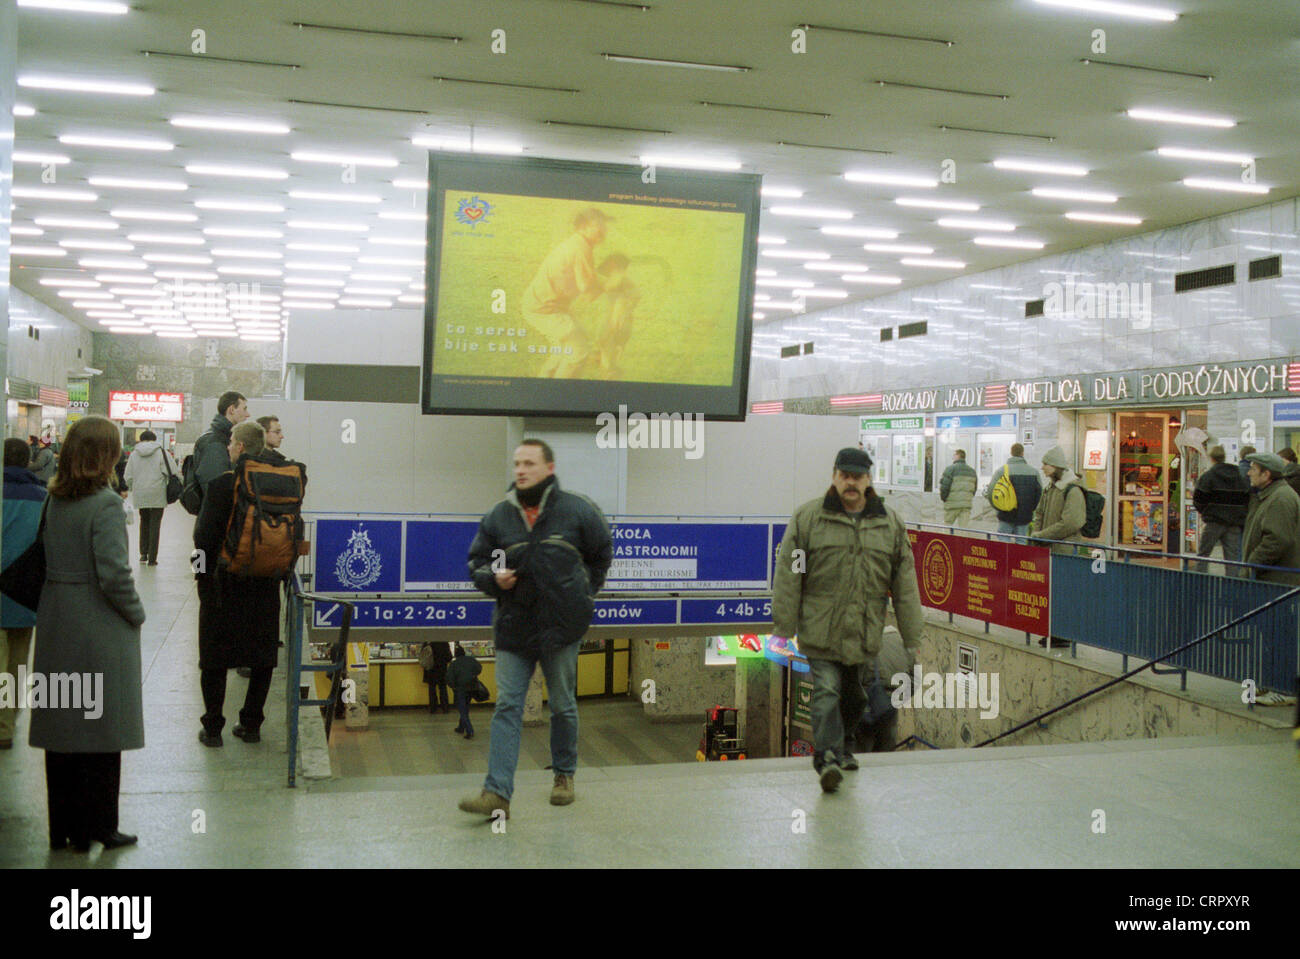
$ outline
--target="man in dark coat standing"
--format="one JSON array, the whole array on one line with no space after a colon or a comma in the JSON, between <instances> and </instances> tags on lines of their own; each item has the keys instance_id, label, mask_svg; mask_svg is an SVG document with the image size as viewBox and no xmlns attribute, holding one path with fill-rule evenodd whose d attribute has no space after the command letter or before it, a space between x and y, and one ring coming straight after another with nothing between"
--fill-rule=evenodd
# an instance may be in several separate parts
<instances>
[{"instance_id":1,"label":"man in dark coat standing","mask_svg":"<svg viewBox=\"0 0 1300 959\"><path fill-rule=\"evenodd\" d=\"M280 581L272 578L233 575L219 567L218 559L234 504L235 473L229 469L209 482L194 530L195 553L193 561L199 596L199 669L205 707L199 741L209 747L222 747L223 711L228 669L242 667L250 668L248 688L233 734L247 743L259 742L263 711L278 656L280 597ZM257 422L244 422L233 428L228 449L229 459L237 468L242 457L260 458L264 448L264 432Z\"/></svg>"},{"instance_id":2,"label":"man in dark coat standing","mask_svg":"<svg viewBox=\"0 0 1300 959\"><path fill-rule=\"evenodd\" d=\"M577 762L578 714L576 700L577 657L581 640L591 624L595 596L603 584L613 556L611 534L600 509L586 497L559 489L552 450L543 440L524 440L514 452L515 482L506 495L483 519L468 556L471 579L480 590L497 599L494 624L497 700L491 726L488 773L481 795L461 800L459 809L491 817L499 810L508 815L518 757L524 702L533 672L539 663L545 675L551 712L551 747L554 782L550 802L557 806L574 802L573 779Z\"/></svg>"},{"instance_id":3,"label":"man in dark coat standing","mask_svg":"<svg viewBox=\"0 0 1300 959\"><path fill-rule=\"evenodd\" d=\"M214 417L207 432L196 441L193 451L195 473L201 491L206 495L209 484L219 476L230 470L233 462L229 453L232 428L248 419L249 415L245 396L235 391L227 391L218 399L218 413Z\"/></svg>"},{"instance_id":4,"label":"man in dark coat standing","mask_svg":"<svg viewBox=\"0 0 1300 959\"><path fill-rule=\"evenodd\" d=\"M1250 484L1237 467L1226 463L1226 454L1223 446L1217 445L1208 450L1213 465L1196 482L1192 503L1203 521L1198 556L1210 557L1216 544L1221 543L1224 560L1240 563L1243 530L1250 496ZM1246 575L1244 567L1228 567L1228 575L1238 577ZM1203 559L1198 565L1198 572L1206 572L1208 564Z\"/></svg>"}]
</instances>

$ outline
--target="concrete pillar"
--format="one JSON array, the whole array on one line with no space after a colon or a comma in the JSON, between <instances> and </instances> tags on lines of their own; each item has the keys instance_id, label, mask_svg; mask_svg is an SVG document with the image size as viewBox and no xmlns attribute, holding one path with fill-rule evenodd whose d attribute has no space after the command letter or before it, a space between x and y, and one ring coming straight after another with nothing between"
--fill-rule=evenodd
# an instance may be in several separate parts
<instances>
[{"instance_id":1,"label":"concrete pillar","mask_svg":"<svg viewBox=\"0 0 1300 959\"><path fill-rule=\"evenodd\" d=\"M0 371L8 370L7 351L7 340L9 324L9 307L11 224L12 155L14 144L14 127L13 108L15 96L17 24L16 0L0 0L0 330L6 331L0 337ZM0 423L4 423L8 412L0 409Z\"/></svg>"},{"instance_id":2,"label":"concrete pillar","mask_svg":"<svg viewBox=\"0 0 1300 959\"><path fill-rule=\"evenodd\" d=\"M703 662L704 639L699 637L666 637L631 640L630 692L642 700L646 717L652 722L703 721L704 711L716 705L733 705L734 686L732 666L705 666Z\"/></svg>"},{"instance_id":3,"label":"concrete pillar","mask_svg":"<svg viewBox=\"0 0 1300 959\"><path fill-rule=\"evenodd\" d=\"M748 658L737 660L735 679L735 703L740 711L740 735L745 740L747 756L754 758L781 757L782 691L783 669L766 658Z\"/></svg>"}]
</instances>

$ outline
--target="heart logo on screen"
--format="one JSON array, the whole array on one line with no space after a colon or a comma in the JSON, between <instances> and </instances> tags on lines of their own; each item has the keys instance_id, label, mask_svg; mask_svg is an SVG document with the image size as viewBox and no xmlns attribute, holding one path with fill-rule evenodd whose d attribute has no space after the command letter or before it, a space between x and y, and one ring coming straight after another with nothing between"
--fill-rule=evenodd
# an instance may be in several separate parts
<instances>
[{"instance_id":1,"label":"heart logo on screen","mask_svg":"<svg viewBox=\"0 0 1300 959\"><path fill-rule=\"evenodd\" d=\"M487 220L492 211L492 204L476 196L459 200L455 214L456 221L472 227Z\"/></svg>"}]
</instances>

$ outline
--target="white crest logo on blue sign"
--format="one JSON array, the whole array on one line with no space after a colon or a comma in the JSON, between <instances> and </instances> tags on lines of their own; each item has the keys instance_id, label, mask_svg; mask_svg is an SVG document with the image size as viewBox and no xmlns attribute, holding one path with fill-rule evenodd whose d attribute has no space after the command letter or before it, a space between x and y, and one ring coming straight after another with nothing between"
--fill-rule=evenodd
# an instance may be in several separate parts
<instances>
[{"instance_id":1,"label":"white crest logo on blue sign","mask_svg":"<svg viewBox=\"0 0 1300 959\"><path fill-rule=\"evenodd\" d=\"M358 528L352 532L346 549L338 557L335 568L336 578L345 586L355 589L360 589L376 581L382 572L381 556L373 547L368 532Z\"/></svg>"}]
</instances>

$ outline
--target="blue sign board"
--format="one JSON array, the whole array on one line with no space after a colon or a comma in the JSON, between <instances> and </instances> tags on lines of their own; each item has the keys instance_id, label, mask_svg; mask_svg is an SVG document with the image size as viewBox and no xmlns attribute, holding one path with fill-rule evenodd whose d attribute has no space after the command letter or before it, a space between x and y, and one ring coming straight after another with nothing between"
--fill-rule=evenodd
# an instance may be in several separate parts
<instances>
[{"instance_id":1,"label":"blue sign board","mask_svg":"<svg viewBox=\"0 0 1300 959\"><path fill-rule=\"evenodd\" d=\"M1284 401L1275 403L1273 409L1273 422L1278 423L1300 423L1300 401Z\"/></svg>"},{"instance_id":2,"label":"blue sign board","mask_svg":"<svg viewBox=\"0 0 1300 959\"><path fill-rule=\"evenodd\" d=\"M675 625L677 621L677 600L601 600L595 601L595 608L592 621L592 626L625 625Z\"/></svg>"},{"instance_id":3,"label":"blue sign board","mask_svg":"<svg viewBox=\"0 0 1300 959\"><path fill-rule=\"evenodd\" d=\"M490 626L495 605L494 600L453 601L390 600L356 600L352 628L402 628L481 627ZM340 603L317 602L313 608L312 625L317 628L338 628L342 626L343 609Z\"/></svg>"},{"instance_id":4,"label":"blue sign board","mask_svg":"<svg viewBox=\"0 0 1300 959\"><path fill-rule=\"evenodd\" d=\"M979 414L969 414L945 416L941 415L936 418L936 427L940 430L952 429L956 430L977 429L1015 429L1017 424L1017 414L1010 412L1005 413Z\"/></svg>"},{"instance_id":5,"label":"blue sign board","mask_svg":"<svg viewBox=\"0 0 1300 959\"><path fill-rule=\"evenodd\" d=\"M477 591L468 576L467 560L469 549L479 526L475 521L427 521L409 520L406 525L404 591L416 592Z\"/></svg>"},{"instance_id":6,"label":"blue sign board","mask_svg":"<svg viewBox=\"0 0 1300 959\"><path fill-rule=\"evenodd\" d=\"M605 588L611 590L765 589L768 584L768 564L766 556L769 535L768 524L708 523L650 523L620 522L612 526L614 557Z\"/></svg>"},{"instance_id":7,"label":"blue sign board","mask_svg":"<svg viewBox=\"0 0 1300 959\"><path fill-rule=\"evenodd\" d=\"M680 624L771 623L773 602L769 599L747 598L681 599Z\"/></svg>"},{"instance_id":8,"label":"blue sign board","mask_svg":"<svg viewBox=\"0 0 1300 959\"><path fill-rule=\"evenodd\" d=\"M368 593L397 592L402 590L402 558L403 520L322 520L316 522L312 545L316 554L314 590L326 593Z\"/></svg>"},{"instance_id":9,"label":"blue sign board","mask_svg":"<svg viewBox=\"0 0 1300 959\"><path fill-rule=\"evenodd\" d=\"M327 515L315 520L312 538L315 577L312 586L317 592L345 594L464 593L481 596L468 577L467 554L480 522L475 519L380 518L332 517ZM671 592L768 589L770 583L772 559L786 525L763 522L649 522L625 521L612 523L614 557L603 592Z\"/></svg>"}]
</instances>

